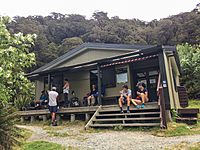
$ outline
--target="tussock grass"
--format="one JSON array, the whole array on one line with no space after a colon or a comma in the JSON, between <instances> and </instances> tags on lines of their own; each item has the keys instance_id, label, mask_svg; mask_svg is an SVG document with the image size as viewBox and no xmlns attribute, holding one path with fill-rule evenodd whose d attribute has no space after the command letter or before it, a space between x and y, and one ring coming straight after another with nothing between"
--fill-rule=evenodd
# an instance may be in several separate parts
<instances>
[{"instance_id":1,"label":"tussock grass","mask_svg":"<svg viewBox=\"0 0 200 150\"><path fill-rule=\"evenodd\" d=\"M65 150L66 148L59 144L52 143L44 141L35 141L33 142L29 142L24 144L21 150Z\"/></svg>"},{"instance_id":2,"label":"tussock grass","mask_svg":"<svg viewBox=\"0 0 200 150\"><path fill-rule=\"evenodd\" d=\"M166 148L166 150L200 150L200 142L196 143L181 142L181 143L171 146Z\"/></svg>"}]
</instances>

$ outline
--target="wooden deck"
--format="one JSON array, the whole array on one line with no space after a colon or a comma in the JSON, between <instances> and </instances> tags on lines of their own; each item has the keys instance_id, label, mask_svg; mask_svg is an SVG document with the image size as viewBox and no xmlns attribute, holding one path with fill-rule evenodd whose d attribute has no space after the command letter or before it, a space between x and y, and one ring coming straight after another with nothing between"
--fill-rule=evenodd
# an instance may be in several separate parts
<instances>
[{"instance_id":1,"label":"wooden deck","mask_svg":"<svg viewBox=\"0 0 200 150\"><path fill-rule=\"evenodd\" d=\"M60 116L63 115L68 115L70 116L70 120L73 121L76 119L76 115L80 115L81 114L85 115L85 121L87 121L90 119L91 115L93 115L99 107L100 106L89 106L91 107L85 106L87 107L79 107L63 108L59 109L57 113L57 118L60 119ZM34 110L22 111L18 111L18 114L21 118L22 123L25 119L29 117L31 122L33 122L37 116L43 116L43 120L46 121L48 115L49 117L50 113L48 109L43 109L41 110ZM105 105L101 107L101 111L104 112L120 111L118 105ZM158 108L158 106L157 102L149 102L151 103L147 103L145 108L141 109L144 110L150 110L156 108ZM133 110L138 110L132 106L130 106L130 109ZM124 110L126 110L126 106L124 106Z\"/></svg>"}]
</instances>

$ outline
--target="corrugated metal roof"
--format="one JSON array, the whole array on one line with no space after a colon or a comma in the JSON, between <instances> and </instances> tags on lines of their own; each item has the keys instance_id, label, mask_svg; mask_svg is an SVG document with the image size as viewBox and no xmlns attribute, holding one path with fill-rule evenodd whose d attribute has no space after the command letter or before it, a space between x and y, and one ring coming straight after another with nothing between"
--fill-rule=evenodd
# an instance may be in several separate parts
<instances>
[{"instance_id":1,"label":"corrugated metal roof","mask_svg":"<svg viewBox=\"0 0 200 150\"><path fill-rule=\"evenodd\" d=\"M98 43L83 43L83 44L75 48L70 50L63 55L41 67L32 72L31 74L38 73L44 71L49 70L55 66L56 66L73 57L74 56L87 49L102 49L107 50L105 49L120 50L134 50L132 51L138 50L145 49L153 47L155 47L155 45L141 45L123 44L116 44Z\"/></svg>"}]
</instances>

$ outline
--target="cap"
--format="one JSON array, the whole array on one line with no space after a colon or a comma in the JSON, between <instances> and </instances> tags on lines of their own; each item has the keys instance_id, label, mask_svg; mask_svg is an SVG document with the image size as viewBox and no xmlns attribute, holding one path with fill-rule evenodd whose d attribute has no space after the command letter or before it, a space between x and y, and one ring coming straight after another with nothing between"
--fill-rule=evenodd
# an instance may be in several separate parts
<instances>
[{"instance_id":1,"label":"cap","mask_svg":"<svg viewBox=\"0 0 200 150\"><path fill-rule=\"evenodd\" d=\"M52 90L56 90L57 88L56 87L52 87Z\"/></svg>"}]
</instances>

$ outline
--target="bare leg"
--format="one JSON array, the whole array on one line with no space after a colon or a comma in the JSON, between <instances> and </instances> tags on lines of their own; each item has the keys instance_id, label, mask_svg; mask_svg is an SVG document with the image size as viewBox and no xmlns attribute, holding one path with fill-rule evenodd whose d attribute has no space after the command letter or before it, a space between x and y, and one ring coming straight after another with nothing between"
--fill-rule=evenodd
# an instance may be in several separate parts
<instances>
[{"instance_id":1,"label":"bare leg","mask_svg":"<svg viewBox=\"0 0 200 150\"><path fill-rule=\"evenodd\" d=\"M123 102L123 98L121 96L118 101L120 109L120 110L123 114L123 107L122 109Z\"/></svg>"},{"instance_id":2,"label":"bare leg","mask_svg":"<svg viewBox=\"0 0 200 150\"><path fill-rule=\"evenodd\" d=\"M149 97L148 99L147 95L144 94L145 102L146 104L149 100Z\"/></svg>"},{"instance_id":3,"label":"bare leg","mask_svg":"<svg viewBox=\"0 0 200 150\"><path fill-rule=\"evenodd\" d=\"M142 102L144 105L145 101L145 96L142 92L140 95L140 97L142 98Z\"/></svg>"},{"instance_id":4,"label":"bare leg","mask_svg":"<svg viewBox=\"0 0 200 150\"><path fill-rule=\"evenodd\" d=\"M54 112L52 112L52 123L55 121L56 117L56 113Z\"/></svg>"},{"instance_id":5,"label":"bare leg","mask_svg":"<svg viewBox=\"0 0 200 150\"><path fill-rule=\"evenodd\" d=\"M90 100L91 102L91 97L90 95L87 99L88 103L88 107L89 106L91 105Z\"/></svg>"},{"instance_id":6,"label":"bare leg","mask_svg":"<svg viewBox=\"0 0 200 150\"><path fill-rule=\"evenodd\" d=\"M127 98L127 113L130 113L130 101L131 99L129 95Z\"/></svg>"},{"instance_id":7,"label":"bare leg","mask_svg":"<svg viewBox=\"0 0 200 150\"><path fill-rule=\"evenodd\" d=\"M91 105L94 106L95 102L95 97L93 96L91 96Z\"/></svg>"},{"instance_id":8,"label":"bare leg","mask_svg":"<svg viewBox=\"0 0 200 150\"><path fill-rule=\"evenodd\" d=\"M133 99L132 98L132 102L135 106L140 105L142 104L141 100Z\"/></svg>"},{"instance_id":9,"label":"bare leg","mask_svg":"<svg viewBox=\"0 0 200 150\"><path fill-rule=\"evenodd\" d=\"M123 99L120 97L118 101L119 105L119 107L123 107L122 106Z\"/></svg>"}]
</instances>

